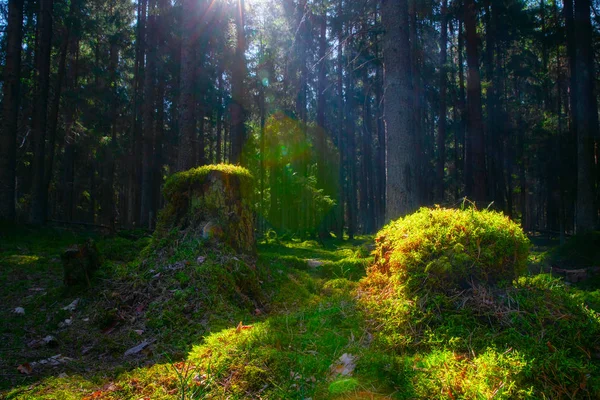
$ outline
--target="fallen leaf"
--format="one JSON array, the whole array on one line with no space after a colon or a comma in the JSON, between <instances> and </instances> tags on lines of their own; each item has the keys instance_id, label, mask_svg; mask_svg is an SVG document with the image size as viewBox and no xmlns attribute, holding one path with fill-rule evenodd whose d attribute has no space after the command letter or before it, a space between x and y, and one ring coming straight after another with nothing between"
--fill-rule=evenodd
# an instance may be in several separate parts
<instances>
[{"instance_id":1,"label":"fallen leaf","mask_svg":"<svg viewBox=\"0 0 600 400\"><path fill-rule=\"evenodd\" d=\"M198 264L201 264L205 262L206 258L207 257L201 256L199 256L196 261L197 261Z\"/></svg>"},{"instance_id":2,"label":"fallen leaf","mask_svg":"<svg viewBox=\"0 0 600 400\"><path fill-rule=\"evenodd\" d=\"M26 363L19 365L17 368L18 371L23 374L29 375L32 373L33 369L33 368L29 363Z\"/></svg>"},{"instance_id":3,"label":"fallen leaf","mask_svg":"<svg viewBox=\"0 0 600 400\"><path fill-rule=\"evenodd\" d=\"M21 315L25 315L25 311L23 307L16 307L13 311L14 314Z\"/></svg>"},{"instance_id":4,"label":"fallen leaf","mask_svg":"<svg viewBox=\"0 0 600 400\"><path fill-rule=\"evenodd\" d=\"M141 336L144 332L143 330L134 330L135 333Z\"/></svg>"}]
</instances>

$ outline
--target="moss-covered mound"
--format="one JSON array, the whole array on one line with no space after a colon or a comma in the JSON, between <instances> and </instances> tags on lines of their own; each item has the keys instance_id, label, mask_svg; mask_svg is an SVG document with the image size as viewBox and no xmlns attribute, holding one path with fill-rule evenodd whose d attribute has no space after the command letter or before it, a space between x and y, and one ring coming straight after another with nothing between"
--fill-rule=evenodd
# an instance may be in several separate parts
<instances>
[{"instance_id":1,"label":"moss-covered mound","mask_svg":"<svg viewBox=\"0 0 600 400\"><path fill-rule=\"evenodd\" d=\"M255 248L253 217L251 209L252 177L248 170L238 166L222 164L204 166L175 174L167 179L163 191L167 204L160 214L154 237L154 248L168 249L183 239L211 240L228 245L236 251L244 253L253 253Z\"/></svg>"},{"instance_id":2,"label":"moss-covered mound","mask_svg":"<svg viewBox=\"0 0 600 400\"><path fill-rule=\"evenodd\" d=\"M418 398L600 398L600 315L581 302L580 298L560 281L546 274L533 277L517 277L525 269L528 241L518 226L500 214L488 211L436 209L420 209L412 215L389 224L377 236L376 261L360 284L359 294L362 311L369 320L377 343L391 353L412 360L413 375L410 380Z\"/></svg>"},{"instance_id":3,"label":"moss-covered mound","mask_svg":"<svg viewBox=\"0 0 600 400\"><path fill-rule=\"evenodd\" d=\"M406 285L409 291L425 289L437 291L446 291L465 288L474 283L495 284L502 281L511 281L525 271L528 253L529 241L519 226L503 215L492 211L462 210L439 208L422 208L418 212L390 223L379 232L376 238L376 259L370 274L382 274L401 285Z\"/></svg>"}]
</instances>

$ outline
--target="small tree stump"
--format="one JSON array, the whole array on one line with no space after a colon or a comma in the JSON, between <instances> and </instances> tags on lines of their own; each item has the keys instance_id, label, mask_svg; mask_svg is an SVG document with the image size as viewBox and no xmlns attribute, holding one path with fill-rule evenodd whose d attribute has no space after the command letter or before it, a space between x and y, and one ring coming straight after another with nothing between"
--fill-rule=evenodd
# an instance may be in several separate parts
<instances>
[{"instance_id":1,"label":"small tree stump","mask_svg":"<svg viewBox=\"0 0 600 400\"><path fill-rule=\"evenodd\" d=\"M168 179L163 190L167 204L160 214L153 240L161 240L176 231L178 237L183 239L196 238L208 241L225 243L238 252L251 254L255 252L255 243L253 217L251 209L252 177L246 169L235 166L223 164L204 166L175 174Z\"/></svg>"},{"instance_id":2,"label":"small tree stump","mask_svg":"<svg viewBox=\"0 0 600 400\"><path fill-rule=\"evenodd\" d=\"M100 266L100 257L96 246L93 240L88 239L85 243L69 247L61 256L64 269L64 284L67 286L75 286L86 285L91 286L91 279Z\"/></svg>"}]
</instances>

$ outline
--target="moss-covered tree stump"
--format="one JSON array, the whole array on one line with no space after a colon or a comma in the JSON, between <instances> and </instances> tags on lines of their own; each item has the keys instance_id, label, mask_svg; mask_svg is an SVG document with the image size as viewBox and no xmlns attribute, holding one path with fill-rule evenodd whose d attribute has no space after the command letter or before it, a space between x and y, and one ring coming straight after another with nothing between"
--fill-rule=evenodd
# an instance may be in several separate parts
<instances>
[{"instance_id":1,"label":"moss-covered tree stump","mask_svg":"<svg viewBox=\"0 0 600 400\"><path fill-rule=\"evenodd\" d=\"M176 237L188 239L195 238L229 245L234 250L243 253L255 253L255 241L251 200L253 179L248 170L237 166L221 164L205 166L174 174L166 181L163 191L166 201L166 206L159 216L154 239L160 241L164 239Z\"/></svg>"}]
</instances>

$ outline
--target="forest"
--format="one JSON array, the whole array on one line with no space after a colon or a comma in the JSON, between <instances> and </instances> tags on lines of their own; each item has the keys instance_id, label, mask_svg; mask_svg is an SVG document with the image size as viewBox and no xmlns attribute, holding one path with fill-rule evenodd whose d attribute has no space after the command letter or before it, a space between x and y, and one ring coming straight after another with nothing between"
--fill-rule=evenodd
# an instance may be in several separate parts
<instances>
[{"instance_id":1,"label":"forest","mask_svg":"<svg viewBox=\"0 0 600 400\"><path fill-rule=\"evenodd\" d=\"M600 3L588 0L83 0L0 0L0 322L0 397L12 399L549 399L600 398L600 124L598 114L598 70L600 66Z\"/></svg>"}]
</instances>

